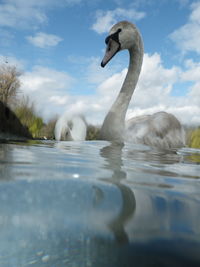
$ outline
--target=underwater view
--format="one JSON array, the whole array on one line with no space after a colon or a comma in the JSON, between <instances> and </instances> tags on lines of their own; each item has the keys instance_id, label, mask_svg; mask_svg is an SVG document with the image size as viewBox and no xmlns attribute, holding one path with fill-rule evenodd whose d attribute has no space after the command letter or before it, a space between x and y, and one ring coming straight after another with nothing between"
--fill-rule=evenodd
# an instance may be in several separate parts
<instances>
[{"instance_id":1,"label":"underwater view","mask_svg":"<svg viewBox=\"0 0 200 267\"><path fill-rule=\"evenodd\" d=\"M0 233L0 267L42 266L57 267L76 267L103 266L107 267L136 266L200 266L200 261L200 161L200 150L186 147L179 150L161 150L143 145L133 145L129 143L122 145L104 141L67 142L45 141L32 141L28 142L7 142L0 144Z\"/></svg>"}]
</instances>

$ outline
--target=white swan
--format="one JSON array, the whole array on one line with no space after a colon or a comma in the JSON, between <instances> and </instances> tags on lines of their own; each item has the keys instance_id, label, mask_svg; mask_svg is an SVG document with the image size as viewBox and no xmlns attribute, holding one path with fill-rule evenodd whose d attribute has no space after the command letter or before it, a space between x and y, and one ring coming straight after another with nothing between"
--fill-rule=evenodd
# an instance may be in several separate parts
<instances>
[{"instance_id":1,"label":"white swan","mask_svg":"<svg viewBox=\"0 0 200 267\"><path fill-rule=\"evenodd\" d=\"M125 118L129 103L137 83L141 69L143 58L143 43L139 32L134 24L126 21L122 21L114 25L111 29L109 35L105 40L107 47L104 57L100 65L104 67L117 52L126 49L129 51L130 58L128 71L121 89L117 97L110 110L106 116L100 131L100 139L121 142L128 141L161 147L163 148L178 147L184 146L185 142L184 131L179 121L171 114L164 112L159 112L152 115L133 118L125 123Z\"/></svg>"},{"instance_id":2,"label":"white swan","mask_svg":"<svg viewBox=\"0 0 200 267\"><path fill-rule=\"evenodd\" d=\"M55 135L55 139L58 141L84 141L86 138L87 129L87 125L85 120L81 115L77 114L64 113L56 122L54 133Z\"/></svg>"}]
</instances>

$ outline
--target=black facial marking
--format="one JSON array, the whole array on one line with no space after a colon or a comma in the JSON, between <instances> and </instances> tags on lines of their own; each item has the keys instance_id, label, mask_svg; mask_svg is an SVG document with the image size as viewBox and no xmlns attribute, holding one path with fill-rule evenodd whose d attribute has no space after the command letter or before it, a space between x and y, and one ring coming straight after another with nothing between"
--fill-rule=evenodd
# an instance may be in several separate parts
<instances>
[{"instance_id":1,"label":"black facial marking","mask_svg":"<svg viewBox=\"0 0 200 267\"><path fill-rule=\"evenodd\" d=\"M110 35L105 39L105 43L108 44L110 39L114 40L115 41L120 44L119 39L119 32L121 32L121 31L120 27L116 32Z\"/></svg>"}]
</instances>

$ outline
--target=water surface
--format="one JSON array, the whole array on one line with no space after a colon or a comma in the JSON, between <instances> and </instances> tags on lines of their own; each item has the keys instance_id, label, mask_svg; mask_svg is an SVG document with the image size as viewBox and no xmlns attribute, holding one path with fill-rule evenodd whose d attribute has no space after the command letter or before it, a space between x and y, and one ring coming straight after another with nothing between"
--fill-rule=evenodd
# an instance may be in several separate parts
<instances>
[{"instance_id":1,"label":"water surface","mask_svg":"<svg viewBox=\"0 0 200 267\"><path fill-rule=\"evenodd\" d=\"M107 267L136 266L200 266L200 150L196 149L183 148L179 150L158 150L147 146L127 144L123 146L102 141L78 142L62 142L44 141L46 142L8 143L0 143L0 266L5 267L31 266L68 267L103 266Z\"/></svg>"}]
</instances>

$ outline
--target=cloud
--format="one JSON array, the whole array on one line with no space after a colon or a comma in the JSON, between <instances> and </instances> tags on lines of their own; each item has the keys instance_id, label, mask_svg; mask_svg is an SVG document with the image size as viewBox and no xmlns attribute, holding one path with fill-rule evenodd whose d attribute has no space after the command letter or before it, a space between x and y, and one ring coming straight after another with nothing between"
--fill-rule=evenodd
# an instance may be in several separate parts
<instances>
[{"instance_id":1,"label":"cloud","mask_svg":"<svg viewBox=\"0 0 200 267\"><path fill-rule=\"evenodd\" d=\"M193 51L199 54L200 54L200 2L196 2L191 5L191 13L190 15L187 23L178 29L173 32L170 36L171 40L173 40L176 44L179 49L184 53Z\"/></svg>"},{"instance_id":2,"label":"cloud","mask_svg":"<svg viewBox=\"0 0 200 267\"><path fill-rule=\"evenodd\" d=\"M185 66L186 70L185 71L182 75L182 80L185 81L192 81L196 82L200 81L200 64L199 62L195 62L191 59L187 59L189 60L185 60Z\"/></svg>"},{"instance_id":3,"label":"cloud","mask_svg":"<svg viewBox=\"0 0 200 267\"><path fill-rule=\"evenodd\" d=\"M151 114L158 111L164 111L172 113L183 123L189 125L193 124L200 125L200 90L200 76L198 76L200 66L199 63L189 60L185 62L185 69L181 69L176 66L167 69L163 64L160 54L155 53L151 55L145 53L142 70L139 80L128 109L127 118L145 114ZM49 119L56 114L61 114L65 112L77 112L83 114L89 123L96 124L101 124L105 116L118 94L127 72L127 68L118 71L103 79L97 77L94 84L96 88L93 93L85 95L82 93L70 94L73 86L73 91L77 91L75 80L65 72L60 72L53 69L46 68L39 66L35 66L31 72L24 73L21 80L23 84L22 91L26 94L30 95L32 100L35 102L40 113L45 119ZM191 85L186 96L179 97L175 97L171 94L174 86L180 86L182 83L190 81ZM91 66L95 63L95 59L91 59ZM88 74L93 72L88 68Z\"/></svg>"},{"instance_id":4,"label":"cloud","mask_svg":"<svg viewBox=\"0 0 200 267\"><path fill-rule=\"evenodd\" d=\"M108 78L119 70L119 67L121 67L121 65L120 63L118 67L118 64L113 65L112 68L109 64L106 68L101 68L100 65L101 60L100 57L89 57L91 58L87 58L87 66L84 67L84 71L86 79L89 83L94 84L99 84L106 80Z\"/></svg>"},{"instance_id":5,"label":"cloud","mask_svg":"<svg viewBox=\"0 0 200 267\"><path fill-rule=\"evenodd\" d=\"M157 111L164 109L170 104L171 99L170 94L172 90L174 83L178 81L181 72L179 68L175 67L168 69L164 68L159 54L156 53L152 55L145 54L144 57L143 64L139 80L131 101L129 107L128 113L128 117L140 115L148 113L152 113L154 110ZM99 99L102 99L102 111L105 112L105 106L107 111L116 97L121 87L127 72L126 68L121 71L114 74L99 85L98 90L100 95Z\"/></svg>"},{"instance_id":6,"label":"cloud","mask_svg":"<svg viewBox=\"0 0 200 267\"><path fill-rule=\"evenodd\" d=\"M60 111L60 106L67 105L68 101L69 100L67 96L68 94L68 90L72 85L75 81L69 74L45 67L39 66L35 66L32 71L26 72L21 76L20 80L22 84L21 89L24 94L29 96L32 101L36 104L37 109L44 118L49 119L53 115L57 113L57 107Z\"/></svg>"},{"instance_id":7,"label":"cloud","mask_svg":"<svg viewBox=\"0 0 200 267\"><path fill-rule=\"evenodd\" d=\"M132 8L131 9L115 8L117 9L105 11L101 10L97 11L96 16L96 22L92 25L92 29L98 33L101 34L109 31L109 30L118 20L127 19L136 21L142 19L144 16L145 18L145 13L143 12L136 11L136 10Z\"/></svg>"},{"instance_id":8,"label":"cloud","mask_svg":"<svg viewBox=\"0 0 200 267\"><path fill-rule=\"evenodd\" d=\"M12 27L17 28L27 28L32 27L36 25L45 23L47 22L47 18L44 12L34 5L23 5L23 1L19 1L13 2L15 1L10 1L7 3L1 4L0 7L0 26Z\"/></svg>"},{"instance_id":9,"label":"cloud","mask_svg":"<svg viewBox=\"0 0 200 267\"><path fill-rule=\"evenodd\" d=\"M139 81L135 92L131 102L129 106L129 109L127 117L137 116L145 114L151 114L162 110L174 114L184 125L200 125L200 105L199 107L200 99L200 92L198 88L200 87L200 76L198 75L199 71L200 65L190 60L184 63L187 67L186 71L176 66L172 66L171 68L166 68L163 66L161 58L159 54L156 53L152 55L144 54L144 60L143 65ZM188 93L184 96L180 97L175 97L171 95L174 85L180 87L183 83L189 81L191 82L191 87L188 89Z\"/></svg>"},{"instance_id":10,"label":"cloud","mask_svg":"<svg viewBox=\"0 0 200 267\"><path fill-rule=\"evenodd\" d=\"M0 6L0 26L6 27L17 28L37 28L39 25L44 24L48 22L48 19L46 14L47 10L57 7L59 7L71 5L80 3L83 0L61 0L57 1L51 0L39 0L41 1L35 0L2 0Z\"/></svg>"},{"instance_id":11,"label":"cloud","mask_svg":"<svg viewBox=\"0 0 200 267\"><path fill-rule=\"evenodd\" d=\"M59 96L55 95L57 96L52 96L49 98L49 102L51 102L57 105L65 105L68 101L68 96Z\"/></svg>"},{"instance_id":12,"label":"cloud","mask_svg":"<svg viewBox=\"0 0 200 267\"><path fill-rule=\"evenodd\" d=\"M29 42L35 46L42 48L50 47L55 46L60 42L62 41L62 38L59 37L55 35L51 34L43 33L44 32L39 32L34 36L27 36L26 38Z\"/></svg>"},{"instance_id":13,"label":"cloud","mask_svg":"<svg viewBox=\"0 0 200 267\"><path fill-rule=\"evenodd\" d=\"M186 81L192 82L192 84L189 89L188 96L188 104L190 103L191 99L193 104L199 106L200 100L200 89L199 91L200 85L200 64L199 62L195 62L192 60L187 60L185 66L186 64L186 69L182 74L181 78L182 80L188 82Z\"/></svg>"},{"instance_id":14,"label":"cloud","mask_svg":"<svg viewBox=\"0 0 200 267\"><path fill-rule=\"evenodd\" d=\"M165 68L162 63L161 57L157 52L152 55L144 54L143 64L140 76L137 87L134 94L134 100L131 104L135 103L136 107L138 102L141 108L147 108L153 105L159 105L159 103L167 102L172 90L173 86L179 79L181 71L179 68L174 66L169 69Z\"/></svg>"},{"instance_id":15,"label":"cloud","mask_svg":"<svg viewBox=\"0 0 200 267\"><path fill-rule=\"evenodd\" d=\"M0 63L3 64L1 63L5 64L9 64L9 65L17 67L18 70L21 71L23 70L26 64L27 63L23 60L20 60L12 56L5 56L0 54Z\"/></svg>"},{"instance_id":16,"label":"cloud","mask_svg":"<svg viewBox=\"0 0 200 267\"><path fill-rule=\"evenodd\" d=\"M200 99L200 75L197 80L197 75L191 75L194 73L198 73L199 69L199 64L193 62L189 62L194 68L188 67L186 71L175 66L168 68L164 68L160 54L154 53L153 55L145 54L141 74L139 80L128 109L127 118L147 114L152 114L159 111L165 111L173 114L184 124L189 125L193 124L200 125L200 105L199 107ZM96 103L96 113L98 109L98 119L102 121L106 113L107 113L115 99L120 89L128 69L123 69L123 70L112 75L99 85L97 92ZM174 86L180 86L181 83L191 81L192 83L191 87L187 95L183 97L175 97L171 95ZM90 116L94 122L95 120L93 113L95 110L90 104L91 111Z\"/></svg>"}]
</instances>

